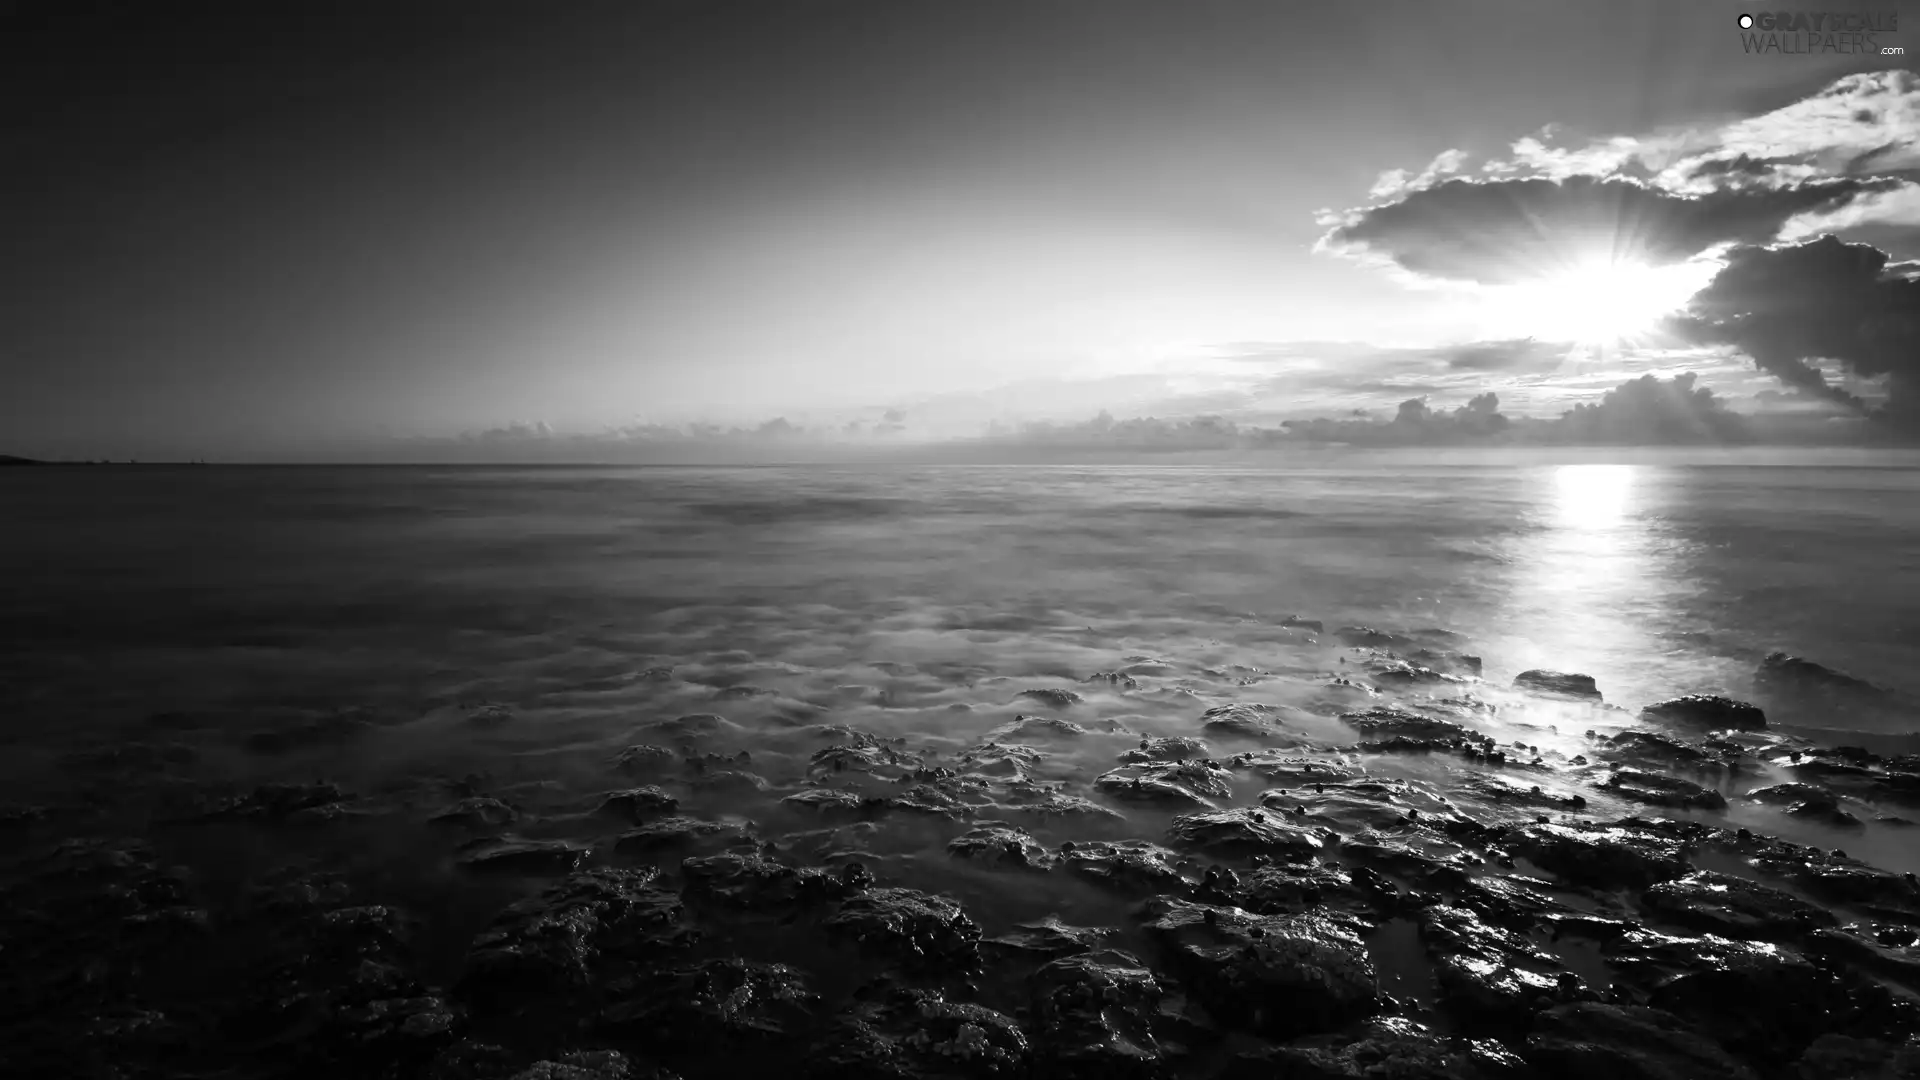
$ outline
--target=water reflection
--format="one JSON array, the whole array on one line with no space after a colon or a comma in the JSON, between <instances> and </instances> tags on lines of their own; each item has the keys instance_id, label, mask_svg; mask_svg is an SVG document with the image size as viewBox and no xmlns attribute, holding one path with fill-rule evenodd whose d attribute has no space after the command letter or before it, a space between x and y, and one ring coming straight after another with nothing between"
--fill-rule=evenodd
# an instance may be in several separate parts
<instances>
[{"instance_id":1,"label":"water reflection","mask_svg":"<svg viewBox=\"0 0 1920 1080\"><path fill-rule=\"evenodd\" d=\"M1638 465L1567 465L1538 470L1530 478L1529 527L1516 537L1505 554L1511 573L1500 619L1507 637L1496 650L1517 668L1542 667L1585 672L1596 676L1609 699L1632 707L1651 697L1679 692L1680 687L1660 685L1677 675L1655 659L1666 651L1658 632L1686 589L1674 543L1664 531L1664 502L1670 489L1659 469Z\"/></svg>"}]
</instances>

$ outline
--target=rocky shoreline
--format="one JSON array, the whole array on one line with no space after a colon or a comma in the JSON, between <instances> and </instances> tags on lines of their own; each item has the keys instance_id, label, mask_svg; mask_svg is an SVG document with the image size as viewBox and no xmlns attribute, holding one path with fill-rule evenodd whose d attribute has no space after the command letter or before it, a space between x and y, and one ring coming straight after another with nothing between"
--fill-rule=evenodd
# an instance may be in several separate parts
<instances>
[{"instance_id":1,"label":"rocky shoreline","mask_svg":"<svg viewBox=\"0 0 1920 1080\"><path fill-rule=\"evenodd\" d=\"M976 680L943 729L901 734L837 720L834 706L739 682L708 689L710 711L666 711L603 740L566 742L508 705L465 706L434 738L468 738L512 767L297 778L297 772L382 757L415 718L340 711L243 731L224 718L162 712L116 738L67 748L26 802L0 807L8 849L0 914L0 1074L21 1077L389 1077L601 1080L782 1074L866 1078L1698 1078L1842 1080L1920 1076L1920 881L1845 850L1920 818L1920 760L1780 734L1768 716L1889 707L1884 692L1809 661L1775 654L1756 671L1753 700L1685 695L1627 714L1585 675L1534 670L1496 687L1454 636L1291 621L1322 675L1205 669L1140 655L1074 680ZM916 707L885 687L841 687L864 718ZM637 671L632 683L677 692L683 681L666 667ZM1734 824L1729 812L1775 814L1779 831ZM1812 829L1839 842L1816 846L1769 833Z\"/></svg>"}]
</instances>

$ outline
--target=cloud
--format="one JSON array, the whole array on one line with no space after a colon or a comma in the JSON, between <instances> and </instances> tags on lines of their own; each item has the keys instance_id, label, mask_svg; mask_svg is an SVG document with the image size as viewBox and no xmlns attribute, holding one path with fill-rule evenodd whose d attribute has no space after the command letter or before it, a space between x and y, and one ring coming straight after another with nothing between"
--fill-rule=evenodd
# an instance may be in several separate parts
<instances>
[{"instance_id":1,"label":"cloud","mask_svg":"<svg viewBox=\"0 0 1920 1080\"><path fill-rule=\"evenodd\" d=\"M1834 178L1774 189L1728 189L1701 195L1680 195L1631 179L1574 176L1564 179L1473 180L1453 179L1406 195L1398 201L1357 211L1327 235L1326 247L1344 253L1382 258L1416 275L1488 285L1524 283L1573 266L1597 253L1659 265L1675 264L1729 242L1761 243L1773 239L1787 223L1806 213L1836 211L1864 193L1888 190L1900 182L1882 179Z\"/></svg>"},{"instance_id":2,"label":"cloud","mask_svg":"<svg viewBox=\"0 0 1920 1080\"><path fill-rule=\"evenodd\" d=\"M1835 361L1856 378L1887 380L1888 401L1878 414L1884 419L1908 427L1920 427L1920 272L1911 264L1892 264L1886 252L1865 244L1848 244L1830 236L1797 245L1739 247L1727 253L1725 266L1693 300L1683 317L1674 320L1675 329L1695 342L1735 346L1789 386L1865 410L1865 403L1851 392L1831 384L1815 361Z\"/></svg>"},{"instance_id":3,"label":"cloud","mask_svg":"<svg viewBox=\"0 0 1920 1080\"><path fill-rule=\"evenodd\" d=\"M1724 245L1792 241L1831 232L1920 229L1920 78L1910 71L1892 70L1853 74L1784 107L1732 122L1559 144L1553 126L1514 141L1506 157L1484 163L1475 177L1464 176L1465 158L1453 150L1417 174L1392 169L1372 188L1369 204L1320 216L1328 230L1316 249L1386 269L1407 286L1473 288L1531 281L1600 254L1663 266L1715 253Z\"/></svg>"}]
</instances>

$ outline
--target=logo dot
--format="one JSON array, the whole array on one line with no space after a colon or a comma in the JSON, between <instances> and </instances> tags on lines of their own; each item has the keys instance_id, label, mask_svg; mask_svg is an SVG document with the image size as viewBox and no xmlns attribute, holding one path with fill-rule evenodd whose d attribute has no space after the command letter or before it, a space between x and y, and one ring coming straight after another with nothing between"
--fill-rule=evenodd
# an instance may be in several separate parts
<instances>
[{"instance_id":1,"label":"logo dot","mask_svg":"<svg viewBox=\"0 0 1920 1080\"><path fill-rule=\"evenodd\" d=\"M1752 15L1748 14L1742 14L1738 16L1738 24L1740 28L1745 29L1751 28L1754 23L1754 19Z\"/></svg>"}]
</instances>

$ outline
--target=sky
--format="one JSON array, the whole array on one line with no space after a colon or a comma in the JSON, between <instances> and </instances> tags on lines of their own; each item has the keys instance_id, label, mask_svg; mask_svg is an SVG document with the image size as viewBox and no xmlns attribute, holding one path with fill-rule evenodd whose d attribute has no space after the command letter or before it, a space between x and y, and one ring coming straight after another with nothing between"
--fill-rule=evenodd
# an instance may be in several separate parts
<instances>
[{"instance_id":1,"label":"sky","mask_svg":"<svg viewBox=\"0 0 1920 1080\"><path fill-rule=\"evenodd\" d=\"M1920 256L1919 60L1858 52L1750 53L1736 24L1742 3L1367 2L1083 2L535 3L115 4L0 3L0 250L0 451L50 457L320 457L487 432L606 432L656 425L895 417L951 433L1001 417L1208 410L1271 418L1384 408L1411 394L1451 407L1491 387L1513 408L1551 414L1647 371L1696 370L1737 401L1771 389L1847 407L1897 398L1916 304L1901 262ZM1806 314L1782 317L1798 338L1777 349L1759 340L1748 310L1803 267L1827 275L1835 258L1859 279ZM1896 17L1874 45L1920 45L1920 2L1804 8ZM1793 261L1770 250L1830 233L1867 248ZM1654 317L1709 292L1714 303L1654 332Z\"/></svg>"}]
</instances>

